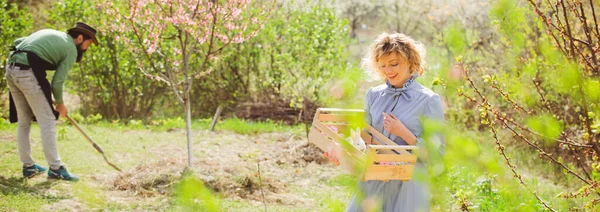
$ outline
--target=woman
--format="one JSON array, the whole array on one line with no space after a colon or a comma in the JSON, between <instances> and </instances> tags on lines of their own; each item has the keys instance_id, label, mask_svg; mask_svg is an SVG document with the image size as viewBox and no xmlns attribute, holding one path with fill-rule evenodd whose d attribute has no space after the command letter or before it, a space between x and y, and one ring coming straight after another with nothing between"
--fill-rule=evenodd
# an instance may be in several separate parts
<instances>
[{"instance_id":1,"label":"woman","mask_svg":"<svg viewBox=\"0 0 600 212\"><path fill-rule=\"evenodd\" d=\"M416 145L420 147L420 156L425 153L425 146L433 148L443 155L444 145L440 136L434 136L435 139L428 140L428 146L422 138L423 128L421 121L423 117L443 121L444 113L441 100L439 95L419 84L415 79L424 73L423 65L424 51L418 43L406 35L397 33L393 34L384 33L372 44L371 49L363 61L365 65L385 79L385 84L370 88L365 97L365 109L367 122L376 129L399 145ZM348 207L347 211L365 211L374 206L383 211L430 211L430 199L429 188L427 184L428 176L426 164L419 158L416 164L412 180L406 182L398 181L390 181L386 182L375 180L359 183L359 193L355 194Z\"/></svg>"}]
</instances>

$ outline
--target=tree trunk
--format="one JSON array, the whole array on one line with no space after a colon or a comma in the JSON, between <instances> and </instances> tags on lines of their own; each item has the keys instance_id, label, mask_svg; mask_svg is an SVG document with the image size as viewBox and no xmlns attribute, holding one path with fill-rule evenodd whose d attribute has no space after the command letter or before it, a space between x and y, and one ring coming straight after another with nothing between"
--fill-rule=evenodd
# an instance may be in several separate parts
<instances>
[{"instance_id":1,"label":"tree trunk","mask_svg":"<svg viewBox=\"0 0 600 212\"><path fill-rule=\"evenodd\" d=\"M222 105L219 105L216 111L210 126L210 131L214 131L215 126L219 118L222 111Z\"/></svg>"},{"instance_id":2,"label":"tree trunk","mask_svg":"<svg viewBox=\"0 0 600 212\"><path fill-rule=\"evenodd\" d=\"M307 139L310 131L310 129L308 120L310 115L309 113L308 115L309 111L307 102L307 98L304 98L303 103L303 113L302 122L304 122L306 135L306 137Z\"/></svg>"},{"instance_id":3,"label":"tree trunk","mask_svg":"<svg viewBox=\"0 0 600 212\"><path fill-rule=\"evenodd\" d=\"M192 156L193 158L192 149L192 139L191 120L191 107L190 103L189 94L187 94L185 99L184 106L185 111L186 115L186 131L187 137L188 157L188 167L192 168Z\"/></svg>"}]
</instances>

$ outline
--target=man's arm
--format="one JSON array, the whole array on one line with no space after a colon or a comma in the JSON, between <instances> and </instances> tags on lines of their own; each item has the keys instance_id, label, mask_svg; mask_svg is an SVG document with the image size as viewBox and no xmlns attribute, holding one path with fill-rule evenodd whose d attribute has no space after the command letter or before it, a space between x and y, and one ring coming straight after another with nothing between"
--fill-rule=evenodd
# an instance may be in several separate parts
<instances>
[{"instance_id":1,"label":"man's arm","mask_svg":"<svg viewBox=\"0 0 600 212\"><path fill-rule=\"evenodd\" d=\"M63 90L65 81L68 73L72 68L76 60L77 54L76 49L75 51L71 51L67 53L65 58L59 65L54 75L51 83L52 91L54 98L54 102L56 105L56 109L60 112L62 116L66 115L68 111L64 105L63 96Z\"/></svg>"}]
</instances>

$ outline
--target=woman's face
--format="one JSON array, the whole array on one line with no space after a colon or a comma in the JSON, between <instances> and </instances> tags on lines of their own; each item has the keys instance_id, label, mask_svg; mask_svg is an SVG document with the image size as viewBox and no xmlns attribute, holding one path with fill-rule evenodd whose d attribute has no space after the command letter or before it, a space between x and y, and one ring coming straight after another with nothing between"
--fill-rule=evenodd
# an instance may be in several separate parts
<instances>
[{"instance_id":1,"label":"woman's face","mask_svg":"<svg viewBox=\"0 0 600 212\"><path fill-rule=\"evenodd\" d=\"M384 55L379 58L378 65L379 69L384 76L386 80L388 80L393 86L397 88L401 88L406 80L410 78L411 75L410 70L410 66L408 62L403 58L398 55L396 51L389 54Z\"/></svg>"}]
</instances>

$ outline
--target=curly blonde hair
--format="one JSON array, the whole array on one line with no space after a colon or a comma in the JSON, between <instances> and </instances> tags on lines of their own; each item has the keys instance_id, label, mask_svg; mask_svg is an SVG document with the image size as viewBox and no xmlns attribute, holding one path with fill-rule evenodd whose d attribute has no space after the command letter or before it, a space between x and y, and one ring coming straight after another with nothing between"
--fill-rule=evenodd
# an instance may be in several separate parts
<instances>
[{"instance_id":1,"label":"curly blonde hair","mask_svg":"<svg viewBox=\"0 0 600 212\"><path fill-rule=\"evenodd\" d=\"M423 45L405 34L399 33L394 33L390 34L386 33L382 33L370 47L370 50L362 60L362 64L372 77L376 72L376 77L383 77L384 75L377 64L380 57L395 52L406 61L410 64L410 73L413 75L418 74L420 77L424 72L425 61L424 60L426 51Z\"/></svg>"}]
</instances>

